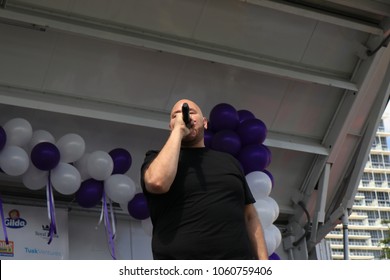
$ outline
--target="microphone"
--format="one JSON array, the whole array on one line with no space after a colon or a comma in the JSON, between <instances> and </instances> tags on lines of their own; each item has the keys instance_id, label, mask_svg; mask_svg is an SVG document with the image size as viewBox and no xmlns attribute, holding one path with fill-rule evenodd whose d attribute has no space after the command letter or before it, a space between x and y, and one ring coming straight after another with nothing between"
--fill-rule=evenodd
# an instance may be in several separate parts
<instances>
[{"instance_id":1,"label":"microphone","mask_svg":"<svg viewBox=\"0 0 390 280\"><path fill-rule=\"evenodd\" d=\"M184 103L182 106L182 110L183 120L187 127L190 128L191 121L190 118L189 111L189 107L187 103Z\"/></svg>"}]
</instances>

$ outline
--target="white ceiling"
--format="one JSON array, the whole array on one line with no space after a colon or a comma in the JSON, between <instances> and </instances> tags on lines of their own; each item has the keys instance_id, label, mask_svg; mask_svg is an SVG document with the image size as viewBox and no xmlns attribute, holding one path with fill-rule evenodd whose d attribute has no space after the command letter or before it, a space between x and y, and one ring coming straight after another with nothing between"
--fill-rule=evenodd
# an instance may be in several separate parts
<instances>
[{"instance_id":1,"label":"white ceiling","mask_svg":"<svg viewBox=\"0 0 390 280\"><path fill-rule=\"evenodd\" d=\"M51 132L57 139L67 133L77 133L84 138L89 152L124 147L132 153L133 163L128 175L139 182L139 170L146 149L161 147L168 134L167 125L170 108L179 98L190 98L197 102L207 116L216 104L226 102L238 109L250 110L267 125L269 131L265 143L272 151L272 161L268 169L276 180L271 195L281 208L277 223L288 227L296 237L306 221L306 216L297 202L302 201L310 213L313 225L313 232L308 244L309 249L325 235L351 206L358 181L377 125L388 99L390 50L387 46L390 29L390 5L389 1L349 0L308 1L228 0L112 0L2 1L0 11L0 125L15 117L23 117L30 121L34 129L44 129ZM1 179L3 192L13 192L6 186L18 187L18 179L3 175Z\"/></svg>"}]
</instances>

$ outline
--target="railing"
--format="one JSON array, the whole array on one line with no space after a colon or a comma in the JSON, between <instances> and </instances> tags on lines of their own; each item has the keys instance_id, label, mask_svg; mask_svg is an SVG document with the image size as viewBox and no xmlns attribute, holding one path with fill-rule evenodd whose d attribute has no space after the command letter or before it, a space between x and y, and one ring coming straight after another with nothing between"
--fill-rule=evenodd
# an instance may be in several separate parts
<instances>
[{"instance_id":1,"label":"railing","mask_svg":"<svg viewBox=\"0 0 390 280\"><path fill-rule=\"evenodd\" d=\"M353 206L365 206L365 203L364 205L363 201L360 200L358 201L355 200L353 204Z\"/></svg>"},{"instance_id":2,"label":"railing","mask_svg":"<svg viewBox=\"0 0 390 280\"><path fill-rule=\"evenodd\" d=\"M350 225L363 226L367 225L367 224L361 221L353 221L349 220L348 224Z\"/></svg>"},{"instance_id":3,"label":"railing","mask_svg":"<svg viewBox=\"0 0 390 280\"><path fill-rule=\"evenodd\" d=\"M367 242L350 241L349 241L348 244L354 246L369 246L371 245L367 244Z\"/></svg>"},{"instance_id":4,"label":"railing","mask_svg":"<svg viewBox=\"0 0 390 280\"><path fill-rule=\"evenodd\" d=\"M350 256L370 256L374 257L374 253L370 252L366 252L352 251L352 249L350 252Z\"/></svg>"},{"instance_id":5,"label":"railing","mask_svg":"<svg viewBox=\"0 0 390 280\"><path fill-rule=\"evenodd\" d=\"M366 164L365 168L370 169L383 169L381 170L386 169L384 170L390 169L390 165L389 163L379 162L371 162Z\"/></svg>"},{"instance_id":6,"label":"railing","mask_svg":"<svg viewBox=\"0 0 390 280\"><path fill-rule=\"evenodd\" d=\"M351 230L349 231L349 235L354 236L371 236L369 232L359 232L358 230L358 232Z\"/></svg>"},{"instance_id":7,"label":"railing","mask_svg":"<svg viewBox=\"0 0 390 280\"><path fill-rule=\"evenodd\" d=\"M352 214L357 216L366 217L367 219L367 213L363 212L357 212L353 211Z\"/></svg>"},{"instance_id":8,"label":"railing","mask_svg":"<svg viewBox=\"0 0 390 280\"><path fill-rule=\"evenodd\" d=\"M390 188L389 183L389 182L385 180L383 181L379 181L371 180L369 181L365 180L361 180L359 184L359 187L366 188ZM390 171L390 168L389 169Z\"/></svg>"}]
</instances>

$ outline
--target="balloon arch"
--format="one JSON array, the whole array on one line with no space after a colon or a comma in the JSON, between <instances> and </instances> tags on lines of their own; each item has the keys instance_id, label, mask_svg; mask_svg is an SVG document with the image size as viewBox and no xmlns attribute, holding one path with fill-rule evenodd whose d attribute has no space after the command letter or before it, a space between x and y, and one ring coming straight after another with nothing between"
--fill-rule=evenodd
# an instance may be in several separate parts
<instances>
[{"instance_id":1,"label":"balloon arch","mask_svg":"<svg viewBox=\"0 0 390 280\"><path fill-rule=\"evenodd\" d=\"M80 135L72 133L66 134L56 141L49 131L41 130L34 131L30 123L22 118L15 118L8 121L4 126L0 126L0 165L1 171L10 176L21 176L24 186L31 190L39 190L46 187L48 214L50 220L49 243L56 232L54 200L54 190L64 195L74 195L77 203L85 209L102 205L100 222L104 219L112 256L115 260L115 250L114 241L115 231L114 218L110 223L109 210L112 214L112 202L116 202L134 219L141 220L141 224L144 230L149 236L153 232L146 200L142 192L137 194L136 183L125 173L130 169L132 162L131 154L125 149L117 148L107 152L99 150L91 153L86 153L86 144ZM220 103L211 110L209 118L209 128L204 132L205 146L215 150L226 152L236 157L241 164L249 186L256 200L255 206L263 227L267 246L270 259L280 259L274 251L281 244L281 233L273 223L279 215L279 206L269 195L274 185L274 179L271 173L265 169L271 164L271 151L263 144L267 134L267 128L264 123L248 110L236 110L232 105L225 103ZM5 227L3 227L5 237L8 241Z\"/></svg>"}]
</instances>

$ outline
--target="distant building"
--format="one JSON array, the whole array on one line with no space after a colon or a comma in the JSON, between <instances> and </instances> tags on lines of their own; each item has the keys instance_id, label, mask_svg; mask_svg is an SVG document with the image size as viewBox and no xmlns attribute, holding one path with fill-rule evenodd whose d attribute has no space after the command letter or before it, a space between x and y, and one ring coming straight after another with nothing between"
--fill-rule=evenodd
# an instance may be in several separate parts
<instances>
[{"instance_id":1,"label":"distant building","mask_svg":"<svg viewBox=\"0 0 390 280\"><path fill-rule=\"evenodd\" d=\"M383 250L379 242L389 236L389 226L381 222L384 220L390 220L390 115L386 112L381 119L370 153L370 154L362 175L354 201L351 214L348 218L348 248L350 260L366 260L383 259ZM342 224L338 224L335 229L326 236L326 241L330 244L332 260L344 259L343 232Z\"/></svg>"}]
</instances>

